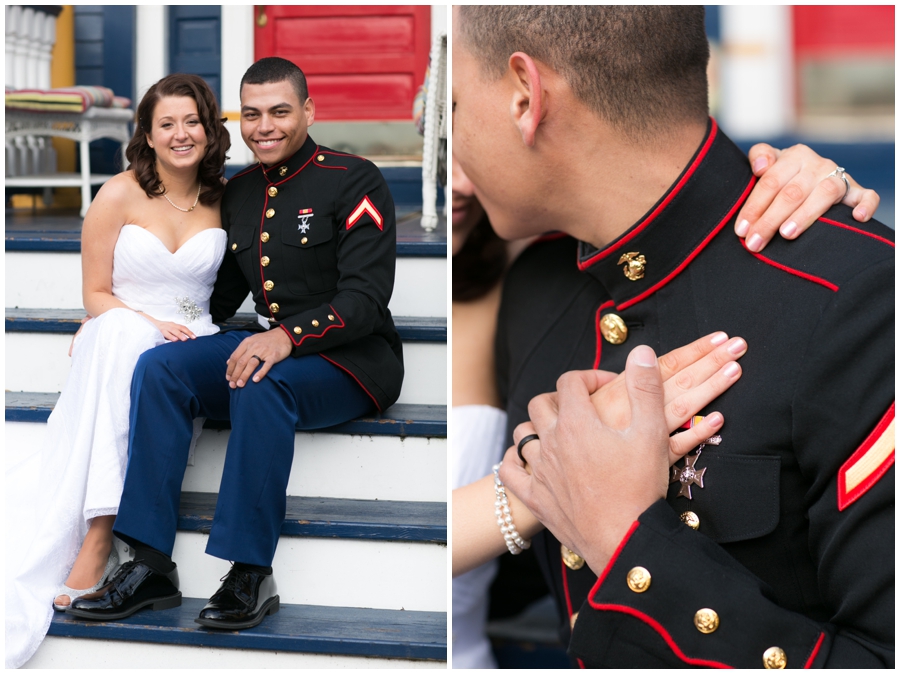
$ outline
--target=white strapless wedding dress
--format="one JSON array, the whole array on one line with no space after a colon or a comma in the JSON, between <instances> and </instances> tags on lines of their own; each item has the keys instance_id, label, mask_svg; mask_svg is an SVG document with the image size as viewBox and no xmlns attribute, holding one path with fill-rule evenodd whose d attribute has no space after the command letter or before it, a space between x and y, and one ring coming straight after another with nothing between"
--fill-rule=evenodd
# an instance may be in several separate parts
<instances>
[{"instance_id":1,"label":"white strapless wedding dress","mask_svg":"<svg viewBox=\"0 0 900 674\"><path fill-rule=\"evenodd\" d=\"M450 446L452 488L456 489L491 474L492 466L501 460L506 449L504 445L507 417L503 410L484 405L452 406L451 413L451 426L452 430ZM452 652L454 669L485 669L497 667L485 630L487 621L490 586L497 571L498 560L491 561L452 580Z\"/></svg>"},{"instance_id":2,"label":"white strapless wedding dress","mask_svg":"<svg viewBox=\"0 0 900 674\"><path fill-rule=\"evenodd\" d=\"M60 584L67 578L93 516L116 514L122 491L127 459L131 379L138 357L145 351L166 342L157 328L135 311L117 307L86 323L74 343L69 379L47 424L47 435L42 447L35 451L20 447L6 449L26 458L13 462L7 459L6 616L6 667L19 667L32 657L46 634L52 615L51 603ZM172 254L154 234L134 224L122 227L114 251L112 293L129 307L159 319L186 325L198 338L218 332L209 315L209 302L216 275L224 255L227 237L223 229L210 229L199 232Z\"/></svg>"}]
</instances>

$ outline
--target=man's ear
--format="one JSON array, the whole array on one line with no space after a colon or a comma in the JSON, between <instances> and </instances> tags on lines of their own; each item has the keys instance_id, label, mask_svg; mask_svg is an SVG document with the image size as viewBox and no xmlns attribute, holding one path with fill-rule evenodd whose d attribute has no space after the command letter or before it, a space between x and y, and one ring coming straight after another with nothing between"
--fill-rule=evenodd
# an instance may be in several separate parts
<instances>
[{"instance_id":1,"label":"man's ear","mask_svg":"<svg viewBox=\"0 0 900 674\"><path fill-rule=\"evenodd\" d=\"M304 103L304 113L307 119L307 126L312 126L314 122L315 116L315 105L313 99L309 96Z\"/></svg>"},{"instance_id":2,"label":"man's ear","mask_svg":"<svg viewBox=\"0 0 900 674\"><path fill-rule=\"evenodd\" d=\"M524 144L528 147L534 146L537 129L544 115L541 79L537 66L532 58L523 52L516 52L509 57L509 74L513 79L514 84L510 112L512 119L520 131Z\"/></svg>"}]
</instances>

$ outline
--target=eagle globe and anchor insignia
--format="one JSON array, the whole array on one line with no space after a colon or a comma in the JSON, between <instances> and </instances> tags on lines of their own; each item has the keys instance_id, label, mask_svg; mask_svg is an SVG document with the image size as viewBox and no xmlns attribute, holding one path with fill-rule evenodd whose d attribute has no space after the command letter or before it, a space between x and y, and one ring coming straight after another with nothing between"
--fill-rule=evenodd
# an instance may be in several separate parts
<instances>
[{"instance_id":1,"label":"eagle globe and anchor insignia","mask_svg":"<svg viewBox=\"0 0 900 674\"><path fill-rule=\"evenodd\" d=\"M676 496L692 500L691 485L697 485L700 489L704 488L703 480L707 467L697 468L695 464L700 457L703 449L707 445L718 446L722 441L721 435L713 435L698 446L695 454L684 456L685 463L684 467L671 466L670 483L680 483L680 490ZM686 429L691 428L700 422L704 417L699 415L694 417L683 427Z\"/></svg>"},{"instance_id":2,"label":"eagle globe and anchor insignia","mask_svg":"<svg viewBox=\"0 0 900 674\"><path fill-rule=\"evenodd\" d=\"M617 265L624 265L623 270L624 274L629 280L634 281L642 279L645 274L647 261L645 256L638 252L626 252L618 260Z\"/></svg>"}]
</instances>

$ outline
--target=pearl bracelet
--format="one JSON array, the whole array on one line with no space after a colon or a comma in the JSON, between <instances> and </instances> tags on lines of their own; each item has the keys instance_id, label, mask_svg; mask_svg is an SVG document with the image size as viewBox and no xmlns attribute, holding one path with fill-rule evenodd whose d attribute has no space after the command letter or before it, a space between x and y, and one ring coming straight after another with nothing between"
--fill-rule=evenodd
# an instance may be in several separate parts
<instances>
[{"instance_id":1,"label":"pearl bracelet","mask_svg":"<svg viewBox=\"0 0 900 674\"><path fill-rule=\"evenodd\" d=\"M493 466L495 496L494 511L502 535L511 554L516 555L527 549L531 546L531 540L525 541L516 529L509 506L509 502L503 485L499 477L499 471L502 461Z\"/></svg>"}]
</instances>

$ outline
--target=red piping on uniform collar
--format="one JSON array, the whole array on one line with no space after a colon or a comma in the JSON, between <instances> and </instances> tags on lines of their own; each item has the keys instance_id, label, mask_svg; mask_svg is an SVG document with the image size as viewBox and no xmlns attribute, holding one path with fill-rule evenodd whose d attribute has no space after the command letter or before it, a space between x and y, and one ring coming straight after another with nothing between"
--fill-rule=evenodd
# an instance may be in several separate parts
<instances>
[{"instance_id":1,"label":"red piping on uniform collar","mask_svg":"<svg viewBox=\"0 0 900 674\"><path fill-rule=\"evenodd\" d=\"M818 220L830 225L846 229L854 232L880 241L894 248L895 246L894 242L869 232L832 220L823 217Z\"/></svg>"},{"instance_id":2,"label":"red piping on uniform collar","mask_svg":"<svg viewBox=\"0 0 900 674\"><path fill-rule=\"evenodd\" d=\"M268 169L264 169L263 173L267 181L271 185L277 186L293 178L307 166L314 158L319 151L319 146L316 146L315 150L307 161L296 171L292 174L283 178L277 182L273 182L268 175L268 171L275 169L274 165ZM299 152L303 149L302 149L297 151Z\"/></svg>"},{"instance_id":3,"label":"red piping on uniform collar","mask_svg":"<svg viewBox=\"0 0 900 674\"><path fill-rule=\"evenodd\" d=\"M618 305L617 309L622 310L639 302L648 297L664 286L684 270L688 265L708 244L723 228L746 199L756 182L756 178L752 177L743 193L722 220L676 269L656 284L637 296Z\"/></svg>"},{"instance_id":4,"label":"red piping on uniform collar","mask_svg":"<svg viewBox=\"0 0 900 674\"><path fill-rule=\"evenodd\" d=\"M711 127L709 135L694 160L676 184L663 200L644 220L634 227L618 241L598 252L592 257L584 261L578 261L578 267L581 272L616 251L642 231L664 210L684 186L704 159L716 136L718 128L715 120L710 117Z\"/></svg>"}]
</instances>

